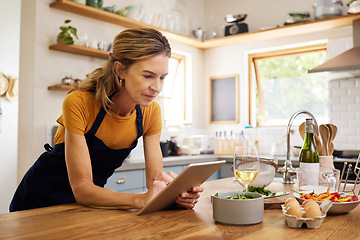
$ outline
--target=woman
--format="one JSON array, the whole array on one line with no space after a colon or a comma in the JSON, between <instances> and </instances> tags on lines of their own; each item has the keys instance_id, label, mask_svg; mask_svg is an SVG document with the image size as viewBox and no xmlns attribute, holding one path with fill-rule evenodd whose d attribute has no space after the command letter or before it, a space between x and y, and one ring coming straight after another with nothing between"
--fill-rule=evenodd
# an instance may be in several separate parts
<instances>
[{"instance_id":1,"label":"woman","mask_svg":"<svg viewBox=\"0 0 360 240\"><path fill-rule=\"evenodd\" d=\"M43 153L25 175L14 196L9 211L16 211L75 202L89 206L107 208L132 209L140 209L170 182L176 175L172 173L162 173L162 156L160 147L161 121L161 111L159 106L154 100L161 90L168 72L168 62L171 55L171 48L166 38L159 32L153 29L143 28L125 30L116 36L113 43L113 50L105 65L94 70L89 77L85 80L65 98L63 105L63 113L58 119L59 126L54 141L55 145L53 149L47 145L47 152ZM107 180L137 145L137 139L143 135L146 175L146 184L148 189L147 193L122 193L103 188ZM193 208L203 188L201 186L193 188L192 192L182 193L175 201L184 208Z\"/></svg>"}]
</instances>

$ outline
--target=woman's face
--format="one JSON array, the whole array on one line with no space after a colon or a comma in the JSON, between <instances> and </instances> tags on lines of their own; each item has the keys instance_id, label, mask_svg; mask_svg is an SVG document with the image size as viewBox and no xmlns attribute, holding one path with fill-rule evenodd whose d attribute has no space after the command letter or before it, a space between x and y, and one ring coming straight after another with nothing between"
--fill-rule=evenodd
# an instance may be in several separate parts
<instances>
[{"instance_id":1,"label":"woman's face","mask_svg":"<svg viewBox=\"0 0 360 240\"><path fill-rule=\"evenodd\" d=\"M131 101L135 104L139 104L142 106L150 106L151 103L161 91L164 83L165 78L168 73L168 69L169 57L165 55L158 55L144 60L138 61L133 64L124 72L120 74L120 78L125 80L124 84L122 88L129 99Z\"/></svg>"}]
</instances>

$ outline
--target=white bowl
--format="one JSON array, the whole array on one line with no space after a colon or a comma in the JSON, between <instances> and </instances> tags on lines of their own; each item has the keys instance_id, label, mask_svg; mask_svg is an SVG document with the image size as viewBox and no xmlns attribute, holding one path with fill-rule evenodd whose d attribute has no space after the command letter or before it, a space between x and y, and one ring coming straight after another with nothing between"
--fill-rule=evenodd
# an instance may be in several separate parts
<instances>
[{"instance_id":1,"label":"white bowl","mask_svg":"<svg viewBox=\"0 0 360 240\"><path fill-rule=\"evenodd\" d=\"M253 182L248 185L250 186L259 187L263 187L265 184L265 187L272 183L274 179L277 168L277 166L274 162L266 160L260 160L260 168L259 173L257 177Z\"/></svg>"},{"instance_id":2,"label":"white bowl","mask_svg":"<svg viewBox=\"0 0 360 240\"><path fill-rule=\"evenodd\" d=\"M251 225L259 223L263 221L264 209L264 199L262 195L258 193L250 192L219 192L216 196L212 194L213 210L213 217L216 222L225 224L236 225ZM254 199L226 199L227 196L232 196L236 198L237 194L244 195L245 193L251 195L255 197Z\"/></svg>"},{"instance_id":3,"label":"white bowl","mask_svg":"<svg viewBox=\"0 0 360 240\"><path fill-rule=\"evenodd\" d=\"M357 207L360 202L360 200L356 201L350 202L333 202L333 204L328 211L328 214L343 214L348 212L352 210ZM302 204L305 200L305 199L300 198L300 194L296 193L294 193L295 198ZM315 201L319 204L323 203L320 201L319 201ZM359 197L360 199L360 196L358 196Z\"/></svg>"},{"instance_id":4,"label":"white bowl","mask_svg":"<svg viewBox=\"0 0 360 240\"><path fill-rule=\"evenodd\" d=\"M249 186L260 187L267 186L272 183L275 177L275 174L278 168L278 165L271 160L260 159L260 168L259 173L257 177L253 182L249 184ZM245 187L239 180L238 182L241 186ZM233 173L233 168L231 170Z\"/></svg>"}]
</instances>

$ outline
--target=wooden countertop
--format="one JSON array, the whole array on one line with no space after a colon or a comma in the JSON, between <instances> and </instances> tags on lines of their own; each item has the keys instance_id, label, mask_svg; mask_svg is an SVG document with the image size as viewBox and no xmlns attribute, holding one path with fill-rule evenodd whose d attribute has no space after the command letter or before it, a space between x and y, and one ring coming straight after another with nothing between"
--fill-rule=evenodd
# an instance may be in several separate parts
<instances>
[{"instance_id":1,"label":"wooden countertop","mask_svg":"<svg viewBox=\"0 0 360 240\"><path fill-rule=\"evenodd\" d=\"M200 198L199 202L193 210L167 210L140 216L136 216L136 211L95 209L76 204L70 204L25 211L5 214L0 214L0 239L132 239L253 239L348 239L359 239L360 207L356 208L347 214L327 216L319 229L293 229L288 227L281 209L275 209L265 210L263 222L252 226L229 226L215 223L212 217L212 207L210 195L218 191L224 191L241 190L241 187L231 178L227 178L204 183L205 190ZM295 185L285 185L281 183L281 179L276 179L268 188L273 191L296 189Z\"/></svg>"}]
</instances>

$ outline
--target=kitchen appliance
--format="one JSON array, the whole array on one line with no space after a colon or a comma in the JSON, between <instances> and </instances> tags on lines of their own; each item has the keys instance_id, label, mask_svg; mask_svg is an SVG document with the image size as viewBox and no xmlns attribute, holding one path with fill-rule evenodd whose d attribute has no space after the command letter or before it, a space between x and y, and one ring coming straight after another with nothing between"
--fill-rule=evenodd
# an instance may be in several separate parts
<instances>
[{"instance_id":1,"label":"kitchen appliance","mask_svg":"<svg viewBox=\"0 0 360 240\"><path fill-rule=\"evenodd\" d=\"M313 4L313 6L315 14L315 19L322 19L337 16L341 16L342 14L342 7L343 5L341 0L319 0Z\"/></svg>"},{"instance_id":2,"label":"kitchen appliance","mask_svg":"<svg viewBox=\"0 0 360 240\"><path fill-rule=\"evenodd\" d=\"M200 149L200 154L213 154L214 152L214 137L205 135L194 135L193 138L193 146L194 146L199 149Z\"/></svg>"},{"instance_id":3,"label":"kitchen appliance","mask_svg":"<svg viewBox=\"0 0 360 240\"><path fill-rule=\"evenodd\" d=\"M314 68L307 72L315 77L323 78L329 80L338 79L360 77L360 19L358 19L353 21L353 48L337 56Z\"/></svg>"},{"instance_id":4,"label":"kitchen appliance","mask_svg":"<svg viewBox=\"0 0 360 240\"><path fill-rule=\"evenodd\" d=\"M229 23L234 23L234 24L226 26L225 29L225 36L233 35L241 33L248 32L248 25L245 23L239 23L244 20L246 20L245 19L247 15L245 14L240 14L236 15L228 14L227 16L226 14L225 20Z\"/></svg>"},{"instance_id":5,"label":"kitchen appliance","mask_svg":"<svg viewBox=\"0 0 360 240\"><path fill-rule=\"evenodd\" d=\"M204 30L200 28L197 29L192 31L194 37L201 41L205 40L204 39Z\"/></svg>"}]
</instances>

